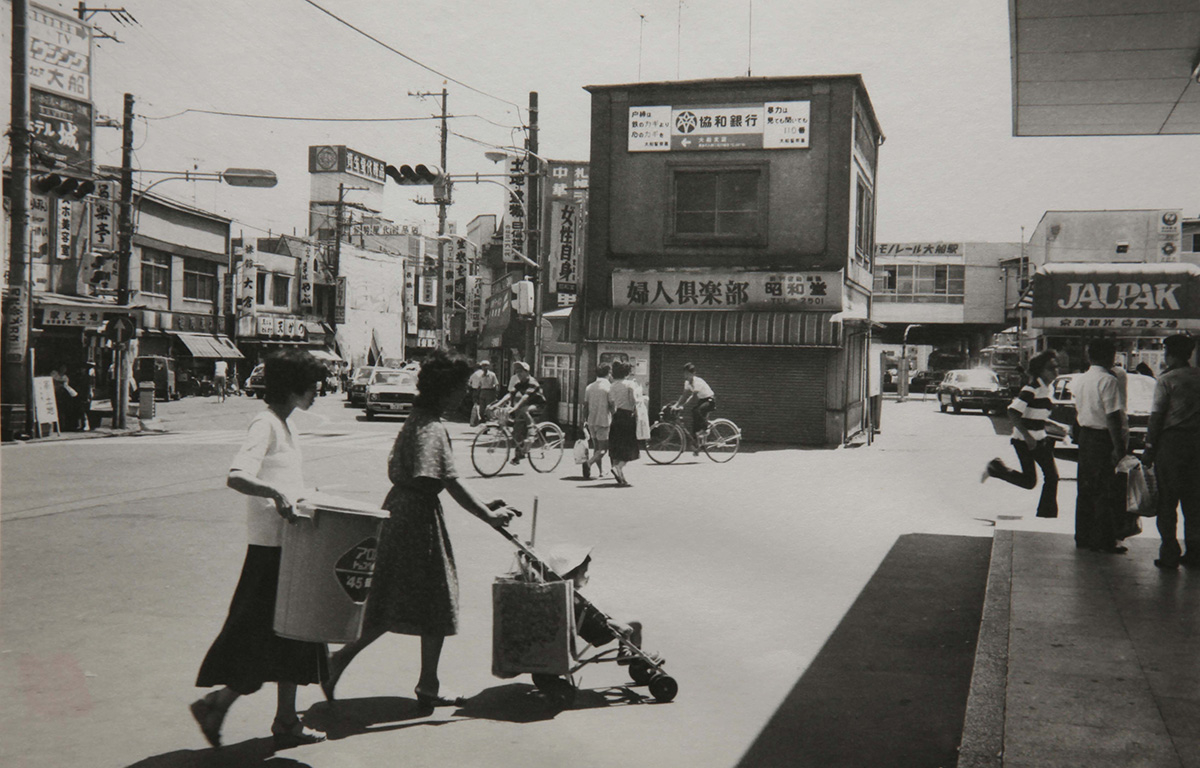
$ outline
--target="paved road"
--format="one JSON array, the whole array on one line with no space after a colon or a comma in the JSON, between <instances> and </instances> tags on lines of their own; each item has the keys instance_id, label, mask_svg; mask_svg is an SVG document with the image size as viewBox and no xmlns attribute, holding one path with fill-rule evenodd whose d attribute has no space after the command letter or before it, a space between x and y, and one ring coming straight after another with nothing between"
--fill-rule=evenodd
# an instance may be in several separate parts
<instances>
[{"instance_id":1,"label":"paved road","mask_svg":"<svg viewBox=\"0 0 1200 768\"><path fill-rule=\"evenodd\" d=\"M648 647L665 655L681 693L669 706L643 702L644 687L605 696L627 679L608 664L584 669L580 702L570 711L554 712L529 692L528 677L506 682L490 676L490 582L512 565L512 552L499 536L455 507L447 510L462 582L462 634L448 641L443 662L443 687L479 696L469 709L417 718L410 705L418 665L415 639L390 635L360 657L338 689L347 701L331 713L315 687L301 691L299 704L335 738L329 743L287 752L287 757L312 766L420 765L733 766L758 735L902 533L990 536L995 527L1067 532L1071 519L1036 520L1034 495L997 483L978 485L978 471L990 456L1011 453L991 418L937 413L932 401L886 404L883 435L872 446L846 450L748 450L726 466L688 457L677 466L638 465L627 471L634 488L580 479L568 455L556 473L539 477L523 466L491 479L472 477L467 426L452 426L460 469L474 489L528 510L539 499L538 544L584 543L596 546L589 597L611 613L645 622ZM256 400L188 400L161 406L160 419L169 434L12 446L2 449L3 495L0 557L0 764L14 768L54 765L159 766L262 764L273 701L268 691L239 702L226 723L226 752L213 756L187 714L195 670L224 616L244 551L244 523L237 496L223 487L224 471ZM301 417L308 481L324 490L377 503L386 494L386 456L399 422L367 422L331 395ZM1070 505L1074 484L1065 481L1059 495ZM528 536L529 515L516 528Z\"/></svg>"}]
</instances>

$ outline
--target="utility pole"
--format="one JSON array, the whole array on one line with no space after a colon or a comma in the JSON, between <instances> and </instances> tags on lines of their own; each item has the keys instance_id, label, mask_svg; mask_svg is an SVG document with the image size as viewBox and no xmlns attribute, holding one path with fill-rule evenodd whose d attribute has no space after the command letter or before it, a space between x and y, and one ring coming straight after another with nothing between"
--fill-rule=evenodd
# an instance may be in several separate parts
<instances>
[{"instance_id":1,"label":"utility pole","mask_svg":"<svg viewBox=\"0 0 1200 768\"><path fill-rule=\"evenodd\" d=\"M541 203L538 169L538 93L532 90L529 94L529 136L527 142L526 174L528 179L527 224L526 241L529 252L529 258L539 266L532 267L533 275L534 315L529 344L530 365L535 375L538 373L542 309L543 305L542 294L545 282L539 256L540 234L539 226Z\"/></svg>"},{"instance_id":2,"label":"utility pole","mask_svg":"<svg viewBox=\"0 0 1200 768\"><path fill-rule=\"evenodd\" d=\"M117 301L119 306L127 307L130 300L130 266L132 251L133 221L132 217L133 197L133 169L132 164L133 140L134 100L133 94L125 93L124 98L124 109L122 131L122 152L121 185L118 227L118 284ZM117 341L114 349L115 391L113 401L114 427L120 429L125 427L128 404L128 384L126 371L127 341Z\"/></svg>"},{"instance_id":3,"label":"utility pole","mask_svg":"<svg viewBox=\"0 0 1200 768\"><path fill-rule=\"evenodd\" d=\"M438 284L437 323L440 346L448 346L449 335L446 326L447 318L445 314L446 299L445 294L446 287L445 274L446 259L445 254L446 242L440 238L446 234L447 212L449 187L447 183L446 193L436 200L438 207ZM440 148L440 167L443 174L448 174L447 163L448 121L447 104L448 91L443 87L441 95Z\"/></svg>"},{"instance_id":4,"label":"utility pole","mask_svg":"<svg viewBox=\"0 0 1200 768\"><path fill-rule=\"evenodd\" d=\"M4 328L3 399L13 409L6 412L8 433L28 432L32 415L29 381L29 333L31 296L27 280L27 231L29 166L30 162L27 69L28 30L26 0L13 0L12 11L11 84L12 200L8 278L3 310Z\"/></svg>"}]
</instances>

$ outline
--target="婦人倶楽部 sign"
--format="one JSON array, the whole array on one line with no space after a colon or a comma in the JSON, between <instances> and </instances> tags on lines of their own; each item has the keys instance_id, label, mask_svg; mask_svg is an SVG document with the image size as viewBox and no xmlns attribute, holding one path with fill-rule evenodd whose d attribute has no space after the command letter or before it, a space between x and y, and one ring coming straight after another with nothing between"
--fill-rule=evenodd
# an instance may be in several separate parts
<instances>
[{"instance_id":1,"label":"\u5a66\u4eba\u5036\u697d\u90e8 sign","mask_svg":"<svg viewBox=\"0 0 1200 768\"><path fill-rule=\"evenodd\" d=\"M840 272L799 272L712 270L649 271L636 270L614 270L612 277L613 307L620 309L700 310L839 311L842 307L842 278Z\"/></svg>"}]
</instances>

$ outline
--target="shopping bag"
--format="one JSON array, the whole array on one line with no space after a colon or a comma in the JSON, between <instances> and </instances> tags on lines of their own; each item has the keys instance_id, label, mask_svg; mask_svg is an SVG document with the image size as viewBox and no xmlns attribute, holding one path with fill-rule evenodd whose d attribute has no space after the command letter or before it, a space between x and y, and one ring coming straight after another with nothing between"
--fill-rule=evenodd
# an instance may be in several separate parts
<instances>
[{"instance_id":1,"label":"shopping bag","mask_svg":"<svg viewBox=\"0 0 1200 768\"><path fill-rule=\"evenodd\" d=\"M586 432L582 436L575 441L574 448L574 462L580 465L587 464L589 457L589 440Z\"/></svg>"},{"instance_id":2,"label":"shopping bag","mask_svg":"<svg viewBox=\"0 0 1200 768\"><path fill-rule=\"evenodd\" d=\"M1129 513L1144 517L1154 517L1157 513L1157 483L1153 468L1146 467L1140 463L1129 471L1126 495L1126 508Z\"/></svg>"},{"instance_id":3,"label":"shopping bag","mask_svg":"<svg viewBox=\"0 0 1200 768\"><path fill-rule=\"evenodd\" d=\"M496 677L506 678L525 673L569 674L572 664L572 639L575 631L573 607L573 586L571 582L532 583L506 578L497 578L493 585L493 645L492 672Z\"/></svg>"},{"instance_id":4,"label":"shopping bag","mask_svg":"<svg viewBox=\"0 0 1200 768\"><path fill-rule=\"evenodd\" d=\"M480 408L479 404L473 404L470 415L470 426L474 427L479 425L482 422Z\"/></svg>"}]
</instances>

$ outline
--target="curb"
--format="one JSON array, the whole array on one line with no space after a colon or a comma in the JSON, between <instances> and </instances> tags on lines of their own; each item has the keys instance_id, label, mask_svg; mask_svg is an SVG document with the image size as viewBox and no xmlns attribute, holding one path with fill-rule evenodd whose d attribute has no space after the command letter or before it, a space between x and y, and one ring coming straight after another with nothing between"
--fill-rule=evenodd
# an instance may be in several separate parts
<instances>
[{"instance_id":1,"label":"curb","mask_svg":"<svg viewBox=\"0 0 1200 768\"><path fill-rule=\"evenodd\" d=\"M997 530L994 536L982 617L959 751L958 768L1000 768L1003 764L1004 735L1011 609L1013 531Z\"/></svg>"},{"instance_id":2,"label":"curb","mask_svg":"<svg viewBox=\"0 0 1200 768\"><path fill-rule=\"evenodd\" d=\"M133 436L150 433L164 433L168 431L162 427L161 421L155 420L149 420L144 422L140 422L138 427L129 427L120 430L112 429L98 429L80 432L70 432L36 438L25 438L3 441L0 445L8 446L64 442L126 436Z\"/></svg>"}]
</instances>

